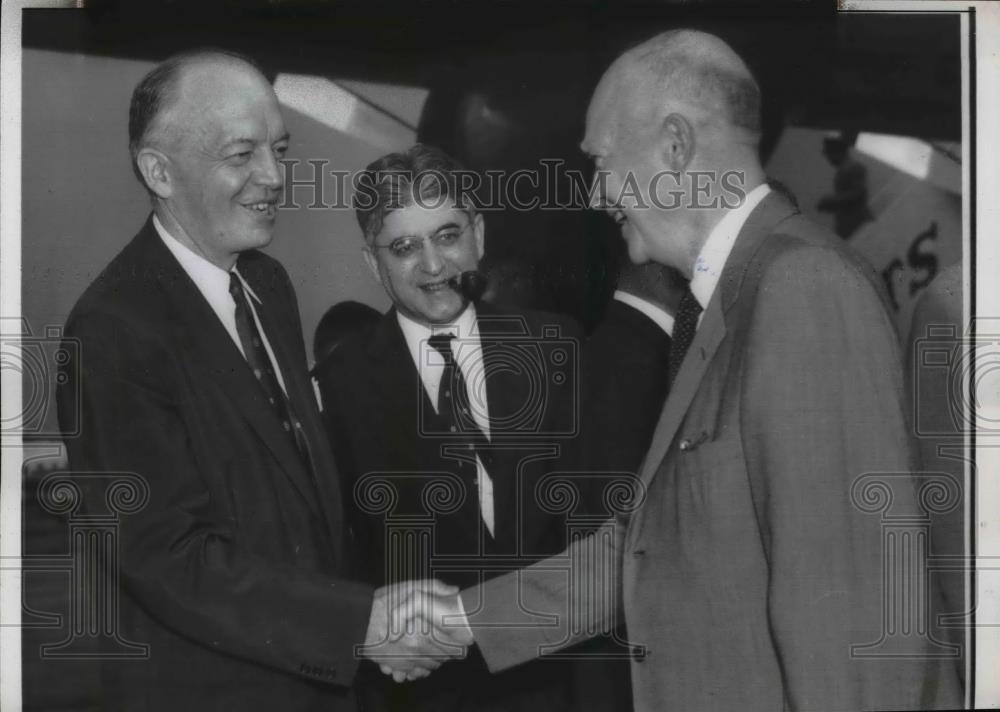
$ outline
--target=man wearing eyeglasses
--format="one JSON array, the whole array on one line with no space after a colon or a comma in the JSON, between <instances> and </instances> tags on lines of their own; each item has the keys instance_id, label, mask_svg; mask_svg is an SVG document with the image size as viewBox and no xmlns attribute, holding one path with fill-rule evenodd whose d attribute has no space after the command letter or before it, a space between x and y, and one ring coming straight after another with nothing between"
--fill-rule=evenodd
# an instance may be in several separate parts
<instances>
[{"instance_id":1,"label":"man wearing eyeglasses","mask_svg":"<svg viewBox=\"0 0 1000 712\"><path fill-rule=\"evenodd\" d=\"M455 585L469 585L558 551L565 535L564 516L535 492L542 475L554 469L566 443L576 435L573 410L580 331L566 316L536 312L500 312L486 303L473 303L459 286L461 273L476 270L484 254L485 222L459 187L460 165L439 150L419 145L374 161L362 175L356 200L357 215L364 237L364 258L394 304L368 334L343 345L337 373L326 379L324 395L343 405L328 414L335 451L352 491L345 495L369 582L405 581L423 570ZM447 663L423 680L430 671L397 659L382 660L382 672L369 663L358 687L369 708L389 710L560 710L570 708L566 661L541 661L492 677L475 649L465 659ZM399 685L381 672L393 673Z\"/></svg>"}]
</instances>

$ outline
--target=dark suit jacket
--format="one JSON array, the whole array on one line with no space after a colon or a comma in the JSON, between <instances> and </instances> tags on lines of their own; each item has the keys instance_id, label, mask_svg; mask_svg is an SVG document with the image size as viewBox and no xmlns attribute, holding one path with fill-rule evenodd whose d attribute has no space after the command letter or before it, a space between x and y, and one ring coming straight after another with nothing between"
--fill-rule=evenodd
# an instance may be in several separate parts
<instances>
[{"instance_id":1,"label":"dark suit jacket","mask_svg":"<svg viewBox=\"0 0 1000 712\"><path fill-rule=\"evenodd\" d=\"M671 338L659 325L637 309L613 298L606 307L601 320L584 345L581 432L574 455L578 459L574 469L589 476L581 480L581 491L587 514L595 518L594 523L614 514L607 495L623 481L637 476L639 467L646 453L668 390L668 363ZM631 709L631 690L628 633L622 621L599 639L589 640L573 649L573 653L582 657L573 670L573 708L581 711Z\"/></svg>"},{"instance_id":2,"label":"dark suit jacket","mask_svg":"<svg viewBox=\"0 0 1000 712\"><path fill-rule=\"evenodd\" d=\"M483 606L471 619L478 646L492 669L503 669L535 655L539 646L561 639L558 631L526 627L490 628L476 621L511 620L520 609L558 614L571 623L570 603L609 616L613 608L596 604L620 594L630 635L641 645L631 669L636 710L766 710L929 709L961 705L952 662L930 657L943 649L925 636L890 639L884 628L886 607L884 519L864 476L881 477L892 490L893 514L920 512L910 475L916 461L895 335L871 271L831 236L802 218L785 199L772 193L754 209L742 229L664 407L639 477L646 493L635 513L612 524L623 536L594 537L569 551L578 571L590 571L589 584L567 592L564 579L538 564L519 578L499 577L462 593L466 608ZM571 644L587 633L571 632L562 643Z\"/></svg>"},{"instance_id":3,"label":"dark suit jacket","mask_svg":"<svg viewBox=\"0 0 1000 712\"><path fill-rule=\"evenodd\" d=\"M667 394L668 361L671 339L658 324L638 310L614 298L608 305L602 319L584 346L584 360L582 461L585 467L597 472L619 472L636 474L648 447Z\"/></svg>"},{"instance_id":4,"label":"dark suit jacket","mask_svg":"<svg viewBox=\"0 0 1000 712\"><path fill-rule=\"evenodd\" d=\"M544 474L557 468L562 453L578 432L574 402L578 403L579 331L573 322L564 316L531 312L503 313L485 304L477 306L487 399L491 422L491 449L481 455L494 487L495 540L483 535L476 507L449 512L448 499L477 496L476 491L455 492L458 464L441 432L393 309L366 335L342 346L333 366L326 368L319 384L338 459L350 488L354 529L367 564L366 579L374 585L417 576L433 576L458 585L468 585L560 550L565 542L564 517L539 502L547 497L535 489ZM547 662L499 676L490 676L474 651L472 660L447 664L425 680L398 686L374 671L366 687L369 704L400 709L455 710L566 708L565 664ZM430 568L432 556L440 568L444 556L462 557L454 569ZM427 532L420 549L398 549L408 535L412 543L421 541L417 532Z\"/></svg>"},{"instance_id":5,"label":"dark suit jacket","mask_svg":"<svg viewBox=\"0 0 1000 712\"><path fill-rule=\"evenodd\" d=\"M306 370L299 316L292 285L279 263L255 250L241 255L238 268L262 301L258 310L311 448L315 480L264 397L247 364L214 312L155 232L151 219L80 298L66 325L66 338L80 339L80 359L65 366L66 386L57 394L62 421L82 407L82 431L66 441L73 471L134 473L148 485L149 499L139 513L122 515L117 529L121 588L118 635L127 640L149 645L149 659L105 664L102 708L176 710L258 709L317 710L353 709L350 686L358 664L353 647L364 640L372 598L371 587L342 578L348 564L337 469L325 438ZM101 487L86 490L85 503L91 512L107 510ZM82 400L74 403L77 386Z\"/></svg>"}]
</instances>

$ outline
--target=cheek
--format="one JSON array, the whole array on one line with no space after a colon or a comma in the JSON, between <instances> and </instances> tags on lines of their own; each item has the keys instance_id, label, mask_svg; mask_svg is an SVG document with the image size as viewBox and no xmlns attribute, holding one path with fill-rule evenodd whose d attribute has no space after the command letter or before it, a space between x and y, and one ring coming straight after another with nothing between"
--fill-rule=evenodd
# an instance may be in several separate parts
<instances>
[{"instance_id":1,"label":"cheek","mask_svg":"<svg viewBox=\"0 0 1000 712\"><path fill-rule=\"evenodd\" d=\"M470 237L468 242L460 245L454 249L444 253L445 257L450 263L463 269L469 269L474 268L482 257L482 253L478 244L474 237Z\"/></svg>"},{"instance_id":2,"label":"cheek","mask_svg":"<svg viewBox=\"0 0 1000 712\"><path fill-rule=\"evenodd\" d=\"M404 266L381 266L379 272L383 286L390 292L397 293L402 290L406 289L410 282L409 275L409 269Z\"/></svg>"},{"instance_id":3,"label":"cheek","mask_svg":"<svg viewBox=\"0 0 1000 712\"><path fill-rule=\"evenodd\" d=\"M205 186L206 199L220 205L225 204L237 204L247 182L247 177L237 172L224 171L213 175L209 184Z\"/></svg>"}]
</instances>

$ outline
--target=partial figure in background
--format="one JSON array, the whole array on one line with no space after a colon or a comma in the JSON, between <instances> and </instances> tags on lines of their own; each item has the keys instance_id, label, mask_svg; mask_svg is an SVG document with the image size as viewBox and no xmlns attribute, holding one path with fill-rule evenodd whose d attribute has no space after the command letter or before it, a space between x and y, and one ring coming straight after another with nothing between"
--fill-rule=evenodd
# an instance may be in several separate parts
<instances>
[{"instance_id":1,"label":"partial figure in background","mask_svg":"<svg viewBox=\"0 0 1000 712\"><path fill-rule=\"evenodd\" d=\"M313 349L315 362L310 372L319 392L321 410L325 412L334 407L329 382L338 367L339 349L346 341L372 327L382 315L378 310L366 304L349 300L336 303L328 309L318 323L314 335Z\"/></svg>"},{"instance_id":2,"label":"partial figure in background","mask_svg":"<svg viewBox=\"0 0 1000 712\"><path fill-rule=\"evenodd\" d=\"M615 291L602 319L585 345L583 401L582 463L590 470L636 473L645 455L668 392L668 368L672 329L677 306L686 286L686 280L677 270L652 262L638 266L625 258L620 269Z\"/></svg>"},{"instance_id":3,"label":"partial figure in background","mask_svg":"<svg viewBox=\"0 0 1000 712\"><path fill-rule=\"evenodd\" d=\"M914 395L914 422L924 469L930 473L940 473L952 478L960 495L949 510L934 515L931 524L931 553L936 556L962 557L966 554L965 481L966 452L965 434L972 422L966 418L967 397L959 391L966 386L955 375L968 365L963 361L972 353L970 344L966 341L968 328L963 311L963 265L960 261L943 270L927 287L916 303L904 357L909 390ZM932 611L932 630L941 630L948 641L962 646L963 655L955 660L961 680L965 682L966 665L970 649L965 630L966 612L970 607L965 600L970 579L968 570L950 568L931 574L941 585L944 595L943 606Z\"/></svg>"},{"instance_id":4,"label":"partial figure in background","mask_svg":"<svg viewBox=\"0 0 1000 712\"><path fill-rule=\"evenodd\" d=\"M868 203L868 191L867 168L851 155L850 142L840 133L824 137L823 146L823 154L831 165L835 167L833 193L822 198L816 206L819 211L834 213L834 230L841 238L848 239L865 223L873 219Z\"/></svg>"},{"instance_id":5,"label":"partial figure in background","mask_svg":"<svg viewBox=\"0 0 1000 712\"><path fill-rule=\"evenodd\" d=\"M325 360L329 357L349 338L363 331L377 322L382 315L378 310L366 304L348 300L333 305L326 311L316 327L314 338L314 361L313 376L321 368Z\"/></svg>"},{"instance_id":6,"label":"partial figure in background","mask_svg":"<svg viewBox=\"0 0 1000 712\"><path fill-rule=\"evenodd\" d=\"M599 521L614 515L606 496L608 484L636 477L667 397L671 334L676 308L687 282L677 270L654 263L636 265L626 258L621 259L615 291L594 331L584 344L583 375L581 393L581 433L574 456L577 470L587 474L593 485L584 489L585 511ZM623 622L613 629L615 635L587 641L573 650L575 654L605 659L605 678L593 675L593 664L578 664L574 671L573 696L577 710L631 709L630 652L628 632Z\"/></svg>"}]
</instances>

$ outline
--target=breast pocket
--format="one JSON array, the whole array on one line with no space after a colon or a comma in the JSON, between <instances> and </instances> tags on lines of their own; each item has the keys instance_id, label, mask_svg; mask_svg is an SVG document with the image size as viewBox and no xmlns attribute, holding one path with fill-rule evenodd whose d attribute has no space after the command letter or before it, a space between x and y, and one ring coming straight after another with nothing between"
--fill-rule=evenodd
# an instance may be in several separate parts
<instances>
[{"instance_id":1,"label":"breast pocket","mask_svg":"<svg viewBox=\"0 0 1000 712\"><path fill-rule=\"evenodd\" d=\"M743 450L739 438L724 431L712 439L703 431L696 431L689 435L684 433L679 442L676 463L677 493L679 506L701 515L715 513L722 515L732 507L732 498L745 495L746 470ZM716 512L720 507L724 511Z\"/></svg>"}]
</instances>

